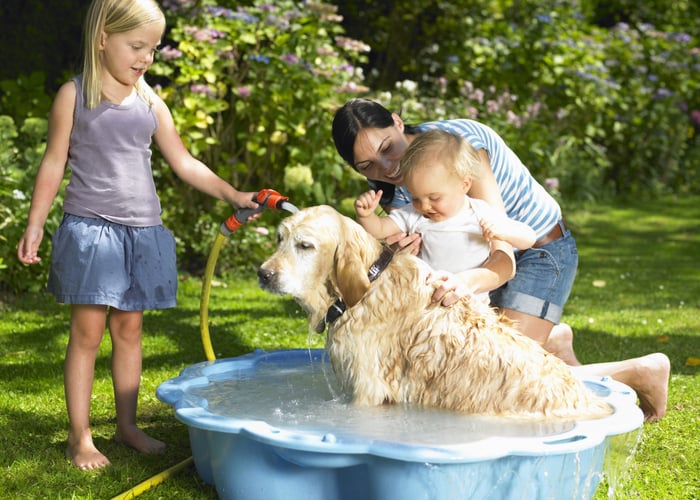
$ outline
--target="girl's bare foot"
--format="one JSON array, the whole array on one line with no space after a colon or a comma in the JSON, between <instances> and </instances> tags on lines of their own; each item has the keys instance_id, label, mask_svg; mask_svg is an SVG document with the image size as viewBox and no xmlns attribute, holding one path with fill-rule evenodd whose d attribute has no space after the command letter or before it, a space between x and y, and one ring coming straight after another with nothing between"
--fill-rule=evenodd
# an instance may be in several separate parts
<instances>
[{"instance_id":1,"label":"girl's bare foot","mask_svg":"<svg viewBox=\"0 0 700 500\"><path fill-rule=\"evenodd\" d=\"M155 454L162 453L166 447L165 443L149 436L134 425L130 425L123 429L117 431L115 438L117 442L131 447L144 454Z\"/></svg>"},{"instance_id":2,"label":"girl's bare foot","mask_svg":"<svg viewBox=\"0 0 700 500\"><path fill-rule=\"evenodd\" d=\"M548 351L560 358L568 365L573 366L580 366L581 364L576 358L573 347L573 332L570 326L563 323L561 323L554 326L551 331L548 338L543 347Z\"/></svg>"},{"instance_id":3,"label":"girl's bare foot","mask_svg":"<svg viewBox=\"0 0 700 500\"><path fill-rule=\"evenodd\" d=\"M77 439L73 439L69 435L68 444L66 451L66 456L70 459L72 464L77 468L81 470L92 470L102 468L111 464L107 457L100 452L94 445L90 432L88 430L87 434Z\"/></svg>"},{"instance_id":4,"label":"girl's bare foot","mask_svg":"<svg viewBox=\"0 0 700 500\"><path fill-rule=\"evenodd\" d=\"M670 374L670 362L668 357L662 353L656 353L638 358L639 364L637 378L638 382L633 385L640 402L640 406L644 414L646 422L654 422L660 419L665 415L668 395L668 385Z\"/></svg>"}]
</instances>

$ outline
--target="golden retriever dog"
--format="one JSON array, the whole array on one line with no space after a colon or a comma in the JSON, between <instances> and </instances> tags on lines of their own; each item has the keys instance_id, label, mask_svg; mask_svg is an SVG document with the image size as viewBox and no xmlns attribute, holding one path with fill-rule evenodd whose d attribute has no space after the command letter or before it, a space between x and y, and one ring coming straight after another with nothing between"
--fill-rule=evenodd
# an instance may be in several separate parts
<instances>
[{"instance_id":1,"label":"golden retriever dog","mask_svg":"<svg viewBox=\"0 0 700 500\"><path fill-rule=\"evenodd\" d=\"M448 308L431 302L434 286L425 283L431 268L418 258L406 252L397 252L382 272L371 282L368 272L373 265L374 275L388 251L353 220L324 205L302 210L283 220L278 228L278 250L257 270L260 287L274 294L291 295L307 313L310 328L319 333L326 329L326 314L340 298L347 309L328 325L326 345L333 370L343 390L359 405L403 403L440 408L476 414L518 418L595 418L611 414L611 407L592 394L561 360L544 350L539 344L517 331L511 323L486 304L464 299Z\"/></svg>"}]
</instances>

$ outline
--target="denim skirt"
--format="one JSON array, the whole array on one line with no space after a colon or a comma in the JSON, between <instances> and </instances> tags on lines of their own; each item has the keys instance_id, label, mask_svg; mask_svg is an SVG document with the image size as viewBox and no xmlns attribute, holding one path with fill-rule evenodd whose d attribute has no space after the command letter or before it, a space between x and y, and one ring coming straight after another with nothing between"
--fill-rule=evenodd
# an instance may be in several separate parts
<instances>
[{"instance_id":1,"label":"denim skirt","mask_svg":"<svg viewBox=\"0 0 700 500\"><path fill-rule=\"evenodd\" d=\"M66 214L54 237L51 264L47 290L54 295L59 303L72 304L94 304L105 305L127 311L170 308L176 305L177 279L175 241L171 232L163 226L133 227L114 223L98 218L89 218Z\"/></svg>"}]
</instances>

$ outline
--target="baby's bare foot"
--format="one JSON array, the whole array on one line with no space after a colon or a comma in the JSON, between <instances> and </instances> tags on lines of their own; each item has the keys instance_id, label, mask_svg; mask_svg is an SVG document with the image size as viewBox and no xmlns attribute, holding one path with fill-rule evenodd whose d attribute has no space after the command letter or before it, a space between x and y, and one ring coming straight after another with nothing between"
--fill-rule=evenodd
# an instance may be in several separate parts
<instances>
[{"instance_id":1,"label":"baby's bare foot","mask_svg":"<svg viewBox=\"0 0 700 500\"><path fill-rule=\"evenodd\" d=\"M634 387L640 402L640 406L644 414L646 422L654 422L660 419L665 415L667 403L668 391L668 385L670 374L670 362L668 357L662 353L655 353L639 358L638 377L639 382Z\"/></svg>"},{"instance_id":2,"label":"baby's bare foot","mask_svg":"<svg viewBox=\"0 0 700 500\"><path fill-rule=\"evenodd\" d=\"M115 438L117 442L131 447L144 454L155 454L162 453L166 447L165 443L149 436L135 426L129 426L124 429L117 431Z\"/></svg>"},{"instance_id":3,"label":"baby's bare foot","mask_svg":"<svg viewBox=\"0 0 700 500\"><path fill-rule=\"evenodd\" d=\"M66 457L70 459L72 464L77 468L81 470L92 470L102 468L111 464L107 457L100 452L94 445L91 436L84 437L73 442L69 436L68 445L66 452Z\"/></svg>"}]
</instances>

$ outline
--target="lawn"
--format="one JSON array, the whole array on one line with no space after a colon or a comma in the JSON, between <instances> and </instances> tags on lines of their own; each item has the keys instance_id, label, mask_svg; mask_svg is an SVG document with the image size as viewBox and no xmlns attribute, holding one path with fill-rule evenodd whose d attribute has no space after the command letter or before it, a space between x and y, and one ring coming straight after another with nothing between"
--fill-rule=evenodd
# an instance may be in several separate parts
<instances>
[{"instance_id":1,"label":"lawn","mask_svg":"<svg viewBox=\"0 0 700 500\"><path fill-rule=\"evenodd\" d=\"M673 362L667 416L659 422L645 425L636 453L630 460L628 472L615 487L615 498L666 499L700 498L700 269L697 258L700 241L700 204L696 198L667 198L648 203L598 205L569 211L566 220L577 238L580 255L579 275L563 318L574 327L576 352L581 361L588 363L633 357L657 351L665 352ZM113 466L98 472L81 472L70 467L64 456L67 422L63 394L63 366L69 311L45 294L5 298L0 304L0 456L0 490L5 498L98 499L111 498L190 456L187 429L174 419L172 409L156 400L155 391L160 383L177 375L185 366L204 360L199 331L200 279L181 275L178 308L146 314L144 325L144 361L139 420L146 431L169 444L165 455L143 456L113 442L114 412L109 366L111 346L107 335L98 358L92 408L93 433L97 446L111 459ZM291 300L262 293L252 277L239 277L218 281L212 290L209 311L212 342L218 357L236 356L256 348L271 349L323 345L320 336L309 338L303 313ZM142 498L216 498L216 490L200 481L192 467L186 467L167 481L143 493ZM596 500L608 498L605 483L596 494ZM229 244L235 245L235 233Z\"/></svg>"}]
</instances>

